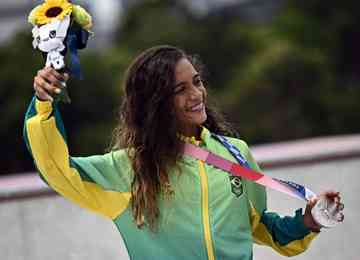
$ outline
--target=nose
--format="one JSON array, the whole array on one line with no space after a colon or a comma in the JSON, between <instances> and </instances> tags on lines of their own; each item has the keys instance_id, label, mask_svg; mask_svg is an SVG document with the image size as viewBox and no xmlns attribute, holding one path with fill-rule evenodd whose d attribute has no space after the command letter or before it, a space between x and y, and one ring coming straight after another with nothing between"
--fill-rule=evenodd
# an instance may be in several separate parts
<instances>
[{"instance_id":1,"label":"nose","mask_svg":"<svg viewBox=\"0 0 360 260\"><path fill-rule=\"evenodd\" d=\"M189 90L189 98L192 100L201 100L203 94L201 90L200 91L199 87L192 85L190 89Z\"/></svg>"}]
</instances>

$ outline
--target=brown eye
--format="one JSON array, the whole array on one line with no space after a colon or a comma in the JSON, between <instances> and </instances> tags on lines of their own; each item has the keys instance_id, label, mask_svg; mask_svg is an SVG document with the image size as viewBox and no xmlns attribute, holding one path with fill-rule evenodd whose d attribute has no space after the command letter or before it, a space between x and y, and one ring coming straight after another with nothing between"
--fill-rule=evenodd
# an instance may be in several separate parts
<instances>
[{"instance_id":1,"label":"brown eye","mask_svg":"<svg viewBox=\"0 0 360 260\"><path fill-rule=\"evenodd\" d=\"M178 86L180 87L176 87L174 91L174 94L178 94L182 93L185 89L185 87L183 86Z\"/></svg>"},{"instance_id":2,"label":"brown eye","mask_svg":"<svg viewBox=\"0 0 360 260\"><path fill-rule=\"evenodd\" d=\"M202 81L201 78L196 78L194 81L194 85L197 86L201 86L202 85Z\"/></svg>"}]
</instances>

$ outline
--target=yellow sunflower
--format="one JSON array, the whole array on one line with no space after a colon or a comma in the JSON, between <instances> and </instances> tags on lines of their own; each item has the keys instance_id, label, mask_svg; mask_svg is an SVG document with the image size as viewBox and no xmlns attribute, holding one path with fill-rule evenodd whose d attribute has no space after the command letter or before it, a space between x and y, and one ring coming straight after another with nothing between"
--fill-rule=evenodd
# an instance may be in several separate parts
<instances>
[{"instance_id":1,"label":"yellow sunflower","mask_svg":"<svg viewBox=\"0 0 360 260\"><path fill-rule=\"evenodd\" d=\"M66 0L44 0L46 1L42 4L34 8L31 12L28 19L32 24L41 25L45 24L50 23L52 19L56 18L57 19L63 20L65 16L70 15L72 11L72 4L71 4Z\"/></svg>"}]
</instances>

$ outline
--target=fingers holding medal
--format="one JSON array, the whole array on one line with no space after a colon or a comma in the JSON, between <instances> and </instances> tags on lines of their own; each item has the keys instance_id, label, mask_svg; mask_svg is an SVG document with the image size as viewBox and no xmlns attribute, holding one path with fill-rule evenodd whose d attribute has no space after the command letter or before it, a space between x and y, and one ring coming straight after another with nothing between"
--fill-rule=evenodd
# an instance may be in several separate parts
<instances>
[{"instance_id":1,"label":"fingers holding medal","mask_svg":"<svg viewBox=\"0 0 360 260\"><path fill-rule=\"evenodd\" d=\"M322 227L326 227L328 228L333 227L340 223L344 221L344 216L343 212L344 208L344 204L342 203L340 193L335 191L327 191L323 193L316 199L316 203L311 207L311 215L314 221L318 226ZM308 203L313 203L312 201Z\"/></svg>"}]
</instances>

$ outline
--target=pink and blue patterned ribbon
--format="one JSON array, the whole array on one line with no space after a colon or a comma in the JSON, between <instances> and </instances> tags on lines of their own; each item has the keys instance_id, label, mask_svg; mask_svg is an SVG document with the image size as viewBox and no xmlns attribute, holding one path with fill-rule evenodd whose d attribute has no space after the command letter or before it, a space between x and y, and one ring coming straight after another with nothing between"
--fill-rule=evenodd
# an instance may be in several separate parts
<instances>
[{"instance_id":1,"label":"pink and blue patterned ribbon","mask_svg":"<svg viewBox=\"0 0 360 260\"><path fill-rule=\"evenodd\" d=\"M196 159L203 161L208 164L227 172L235 176L249 180L264 186L281 192L293 197L307 201L312 198L317 196L316 194L307 188L301 185L289 181L285 181L269 177L251 169L247 162L236 147L227 141L223 136L213 135L216 139L223 143L239 162L239 164L233 162L204 149L194 145L187 143L184 144L184 155L190 156ZM240 160L236 157L240 157ZM238 155L236 156L234 154L234 153ZM226 141L222 140L222 138Z\"/></svg>"}]
</instances>

